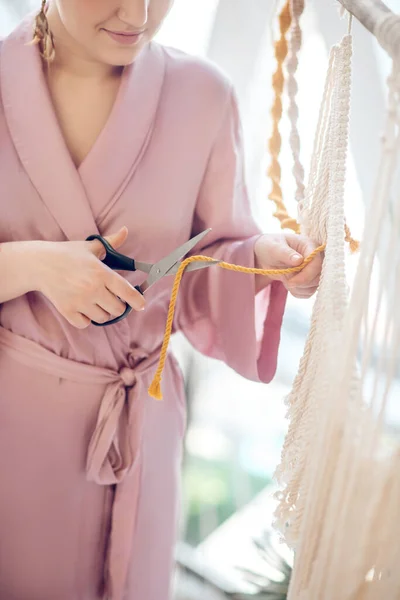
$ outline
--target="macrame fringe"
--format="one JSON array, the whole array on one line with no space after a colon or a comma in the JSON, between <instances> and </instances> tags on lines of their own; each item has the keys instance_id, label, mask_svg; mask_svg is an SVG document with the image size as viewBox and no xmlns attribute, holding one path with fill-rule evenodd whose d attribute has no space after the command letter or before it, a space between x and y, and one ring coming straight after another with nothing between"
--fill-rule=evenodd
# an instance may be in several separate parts
<instances>
[{"instance_id":1,"label":"macrame fringe","mask_svg":"<svg viewBox=\"0 0 400 600\"><path fill-rule=\"evenodd\" d=\"M297 376L287 402L289 408L288 415L290 422L282 452L281 463L276 472L276 476L282 487L278 497L279 502L275 514L277 524L291 548L296 548L300 537L303 518L310 502L310 480L312 476L310 455L313 436L317 436L321 411L319 400L323 398L330 386L327 358L333 345L338 352L337 343L342 329L347 300L347 284L345 278L345 263L343 233L344 223L344 183L346 170L348 127L350 103L350 80L351 38L347 35L340 45L332 49L324 92L324 100L320 111L308 184L304 202L302 226L305 234L326 244L325 256L319 289L313 310L310 330ZM313 533L317 536L318 528L317 524ZM313 553L311 541L308 553ZM318 522L319 513L314 516Z\"/></svg>"},{"instance_id":2,"label":"macrame fringe","mask_svg":"<svg viewBox=\"0 0 400 600\"><path fill-rule=\"evenodd\" d=\"M350 87L351 38L347 36L331 52L323 100L320 112L301 223L306 234L326 243L325 257L320 285L313 311L310 330L297 376L287 402L290 423L276 475L281 488L277 496L278 504L275 515L283 537L297 553L287 600L370 600L395 599L400 597L400 573L398 567L400 556L400 447L398 438L387 429L388 409L400 361L400 314L397 307L400 293L400 204L395 193L400 177L400 65L395 64L389 83L389 101L380 163L373 195L373 209L367 213L365 235L368 243L362 245L355 281L349 299L345 273L343 234L344 214L344 184L347 154ZM345 224L346 240L354 251L358 247Z\"/></svg>"}]
</instances>

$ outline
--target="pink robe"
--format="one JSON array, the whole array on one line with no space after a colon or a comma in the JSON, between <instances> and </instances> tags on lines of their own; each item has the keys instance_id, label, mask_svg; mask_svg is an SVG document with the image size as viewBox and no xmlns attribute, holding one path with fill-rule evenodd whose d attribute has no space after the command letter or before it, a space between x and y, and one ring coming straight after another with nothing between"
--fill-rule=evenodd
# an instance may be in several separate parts
<instances>
[{"instance_id":1,"label":"pink robe","mask_svg":"<svg viewBox=\"0 0 400 600\"><path fill-rule=\"evenodd\" d=\"M172 280L166 278L147 293L147 308L110 327L79 330L71 326L44 296L34 291L0 306L0 600L168 600L179 500L180 469L185 421L185 399L181 375L175 359L169 355L163 380L164 401L158 402L147 395L162 341ZM80 168L76 169L67 150L54 113L36 47L27 46L33 24L28 20L1 44L0 61L0 242L19 240L82 240L94 233L108 234L127 224L130 234L121 251L139 260L156 261L201 229L213 227L201 250L210 256L253 267L253 246L259 232L251 216L243 175L242 141L235 97L229 82L213 65L152 42L124 73L119 94L107 124ZM253 277L212 268L185 275L175 320L175 330L182 330L195 347L208 356L219 358L249 379L269 382L274 375L286 294L279 283L260 293L260 308L255 309ZM140 281L137 274L126 274L131 284Z\"/></svg>"}]
</instances>

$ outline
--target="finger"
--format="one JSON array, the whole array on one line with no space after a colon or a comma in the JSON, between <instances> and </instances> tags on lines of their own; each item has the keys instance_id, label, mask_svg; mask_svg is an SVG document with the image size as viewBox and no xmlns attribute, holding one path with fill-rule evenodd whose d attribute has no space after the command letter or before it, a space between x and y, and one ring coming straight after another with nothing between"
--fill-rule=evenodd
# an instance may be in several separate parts
<instances>
[{"instance_id":1,"label":"finger","mask_svg":"<svg viewBox=\"0 0 400 600\"><path fill-rule=\"evenodd\" d=\"M125 302L135 310L140 311L144 309L146 304L143 295L138 292L127 280L117 273L111 272L110 276L106 284L107 289L124 302Z\"/></svg>"},{"instance_id":2,"label":"finger","mask_svg":"<svg viewBox=\"0 0 400 600\"><path fill-rule=\"evenodd\" d=\"M104 310L105 312L114 317L118 317L124 313L126 309L126 304L119 299L116 295L111 292L106 288L104 288L101 296L96 298L96 304Z\"/></svg>"},{"instance_id":3,"label":"finger","mask_svg":"<svg viewBox=\"0 0 400 600\"><path fill-rule=\"evenodd\" d=\"M299 299L306 299L310 298L314 295L317 290L316 286L315 288L308 288L303 290L301 289L296 288L292 290L288 290L292 296L293 296Z\"/></svg>"},{"instance_id":4,"label":"finger","mask_svg":"<svg viewBox=\"0 0 400 600\"><path fill-rule=\"evenodd\" d=\"M304 258L301 254L284 242L281 243L270 249L269 263L276 265L276 268L288 268L297 266L301 265L304 260Z\"/></svg>"},{"instance_id":5,"label":"finger","mask_svg":"<svg viewBox=\"0 0 400 600\"><path fill-rule=\"evenodd\" d=\"M289 232L285 233L285 238L288 245L294 250L305 257L309 256L319 245L306 236L301 234L297 234Z\"/></svg>"},{"instance_id":6,"label":"finger","mask_svg":"<svg viewBox=\"0 0 400 600\"><path fill-rule=\"evenodd\" d=\"M80 313L74 313L76 314L70 316L66 316L67 321L73 326L78 329L85 329L90 326L91 323L89 318L87 318L84 314Z\"/></svg>"},{"instance_id":7,"label":"finger","mask_svg":"<svg viewBox=\"0 0 400 600\"><path fill-rule=\"evenodd\" d=\"M115 233L108 236L105 236L105 238L115 249L119 247L124 243L126 239L128 234L128 230L126 226L123 226L119 231Z\"/></svg>"},{"instance_id":8,"label":"finger","mask_svg":"<svg viewBox=\"0 0 400 600\"><path fill-rule=\"evenodd\" d=\"M110 314L105 311L99 306L97 304L93 304L90 308L86 310L85 315L87 317L92 321L93 321L97 323L104 323L108 321L112 318Z\"/></svg>"},{"instance_id":9,"label":"finger","mask_svg":"<svg viewBox=\"0 0 400 600\"><path fill-rule=\"evenodd\" d=\"M128 234L128 230L126 226L124 226L118 231L109 235L103 237L114 249L119 248L125 241ZM95 256L101 260L105 259L106 251L101 241L97 239L95 239L87 242L90 246L91 250Z\"/></svg>"},{"instance_id":10,"label":"finger","mask_svg":"<svg viewBox=\"0 0 400 600\"><path fill-rule=\"evenodd\" d=\"M304 284L300 284L300 285L295 282L293 284L293 278L288 280L287 283L287 288L290 289L294 289L296 288L301 289L316 288L319 286L320 282L320 277L319 275L316 277L311 281Z\"/></svg>"},{"instance_id":11,"label":"finger","mask_svg":"<svg viewBox=\"0 0 400 600\"><path fill-rule=\"evenodd\" d=\"M294 274L290 279L291 285L296 286L304 286L309 284L320 276L322 267L322 257L317 255L303 270L298 273Z\"/></svg>"}]
</instances>

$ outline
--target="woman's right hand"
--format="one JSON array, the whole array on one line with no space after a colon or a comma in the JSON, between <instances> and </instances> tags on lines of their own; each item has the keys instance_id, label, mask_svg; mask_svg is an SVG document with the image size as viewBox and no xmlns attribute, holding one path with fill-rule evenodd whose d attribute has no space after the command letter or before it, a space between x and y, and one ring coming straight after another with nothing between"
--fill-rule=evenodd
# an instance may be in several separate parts
<instances>
[{"instance_id":1,"label":"woman's right hand","mask_svg":"<svg viewBox=\"0 0 400 600\"><path fill-rule=\"evenodd\" d=\"M99 239L90 241L54 242L38 242L36 259L35 263L37 268L36 289L45 295L68 322L78 329L84 329L90 325L91 320L99 323L103 323L124 313L126 309L125 302L138 311L143 310L145 306L145 301L142 295L122 276L105 265L101 261L105 256L105 250ZM127 227L123 227L117 232L105 237L115 250L125 242L128 232Z\"/></svg>"}]
</instances>

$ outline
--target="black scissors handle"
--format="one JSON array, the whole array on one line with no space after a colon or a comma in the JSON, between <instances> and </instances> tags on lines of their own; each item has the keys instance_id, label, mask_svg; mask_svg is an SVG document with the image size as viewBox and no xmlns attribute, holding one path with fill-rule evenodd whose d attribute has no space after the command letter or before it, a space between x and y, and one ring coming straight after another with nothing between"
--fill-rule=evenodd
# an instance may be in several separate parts
<instances>
[{"instance_id":1,"label":"black scissors handle","mask_svg":"<svg viewBox=\"0 0 400 600\"><path fill-rule=\"evenodd\" d=\"M135 260L118 252L100 235L95 234L87 237L85 241L91 241L95 239L100 240L106 251L106 256L101 262L113 270L136 271ZM96 326L106 326L117 323L126 317L132 310L132 307L126 303L126 309L124 313L117 317L104 323L98 323L94 321L90 322ZM143 292L139 286L135 286L135 288L139 293L143 295Z\"/></svg>"}]
</instances>

